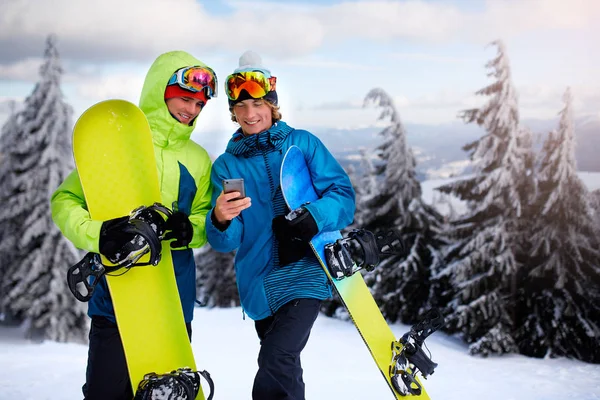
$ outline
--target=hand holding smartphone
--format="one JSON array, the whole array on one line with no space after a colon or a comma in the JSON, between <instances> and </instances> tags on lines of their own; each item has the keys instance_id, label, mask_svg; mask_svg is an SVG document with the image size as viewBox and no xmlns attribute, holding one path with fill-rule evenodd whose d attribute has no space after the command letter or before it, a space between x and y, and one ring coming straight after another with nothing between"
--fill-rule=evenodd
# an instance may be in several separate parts
<instances>
[{"instance_id":1,"label":"hand holding smartphone","mask_svg":"<svg viewBox=\"0 0 600 400\"><path fill-rule=\"evenodd\" d=\"M233 199L229 200L230 201L238 200L246 197L245 191L244 178L236 178L234 179L225 179L222 181L223 187L223 192L226 193L235 192L239 192L240 196Z\"/></svg>"}]
</instances>

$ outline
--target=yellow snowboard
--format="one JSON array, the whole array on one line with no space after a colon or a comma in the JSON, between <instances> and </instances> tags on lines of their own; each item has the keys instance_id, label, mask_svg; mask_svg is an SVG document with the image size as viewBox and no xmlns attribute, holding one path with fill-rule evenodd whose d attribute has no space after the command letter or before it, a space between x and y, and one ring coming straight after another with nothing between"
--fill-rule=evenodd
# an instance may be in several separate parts
<instances>
[{"instance_id":1,"label":"yellow snowboard","mask_svg":"<svg viewBox=\"0 0 600 400\"><path fill-rule=\"evenodd\" d=\"M73 149L75 161L91 218L102 221L126 215L139 206L148 206L161 201L158 176L150 127L144 114L135 104L121 100L107 100L92 106L81 115L73 130ZM175 278L169 244L163 241L161 262L156 266L142 266L132 268L120 276L106 276L123 344L134 393L145 374L152 372L163 374L179 368L188 367L195 371L196 367L190 342L187 333ZM205 399L201 388L196 399ZM139 262L147 261L150 255L146 255ZM103 263L110 265L109 261L102 256Z\"/></svg>"},{"instance_id":2,"label":"yellow snowboard","mask_svg":"<svg viewBox=\"0 0 600 400\"><path fill-rule=\"evenodd\" d=\"M394 388L390 373L394 351L398 351L402 348L380 311L361 274L357 273L342 280L336 280L330 274L325 261L325 245L334 242L343 237L339 231L321 232L311 239L310 245L317 258L343 303L388 386L396 399L408 399L431 400L421 381L417 378L422 392L418 395L403 395ZM297 146L291 146L287 151L282 162L280 178L283 196L290 210L294 210L309 202L314 202L319 198L313 186L309 169L302 152Z\"/></svg>"}]
</instances>

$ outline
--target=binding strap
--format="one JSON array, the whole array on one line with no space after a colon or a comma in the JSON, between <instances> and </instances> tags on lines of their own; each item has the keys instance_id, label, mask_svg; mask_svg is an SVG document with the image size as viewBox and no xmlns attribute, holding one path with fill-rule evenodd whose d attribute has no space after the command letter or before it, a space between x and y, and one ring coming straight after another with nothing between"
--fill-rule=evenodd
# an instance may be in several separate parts
<instances>
[{"instance_id":1,"label":"binding strap","mask_svg":"<svg viewBox=\"0 0 600 400\"><path fill-rule=\"evenodd\" d=\"M202 377L208 382L210 393L206 400L212 400L214 393L214 384L210 374L206 371L193 371L188 367L174 370L169 373L159 375L153 372L145 375L143 380L139 384L135 395L134 400L150 400L156 398L167 400L191 400L195 399L201 387L200 378Z\"/></svg>"},{"instance_id":2,"label":"binding strap","mask_svg":"<svg viewBox=\"0 0 600 400\"><path fill-rule=\"evenodd\" d=\"M130 268L135 266L158 265L161 258L161 241L164 237L165 232L166 220L173 213L168 208L158 203L148 206L142 206L132 211L128 219L120 228L122 232L133 234L133 239L125 244L118 252L118 257L108 259L113 265L103 265L100 255L95 253L87 253L81 261L70 267L67 273L67 279L68 287L78 301L86 302L91 299L95 287L103 275L113 273L123 268ZM138 262L148 252L150 256L148 262Z\"/></svg>"}]
</instances>

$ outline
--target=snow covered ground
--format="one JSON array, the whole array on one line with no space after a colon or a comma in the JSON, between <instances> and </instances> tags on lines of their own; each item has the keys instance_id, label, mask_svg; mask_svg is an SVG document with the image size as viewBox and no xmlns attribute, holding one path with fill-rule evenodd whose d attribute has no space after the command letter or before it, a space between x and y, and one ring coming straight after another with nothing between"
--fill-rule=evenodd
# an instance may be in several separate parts
<instances>
[{"instance_id":1,"label":"snow covered ground","mask_svg":"<svg viewBox=\"0 0 600 400\"><path fill-rule=\"evenodd\" d=\"M487 358L469 356L465 345L455 338L436 332L426 341L435 361L439 364L438 370L424 383L433 400L465 400L474 399L497 400L541 400L566 399L589 400L600 399L600 366L564 359L534 359L516 355ZM303 357L304 376L306 384L306 398L310 400L328 399L364 400L393 398L353 325L347 322L328 318L321 315L316 323ZM69 400L82 398L80 388L84 378L87 348L83 345L46 342L42 344L35 344L16 338L16 333L7 328L0 329L0 400ZM216 387L215 400L230 400L249 399L256 366L258 344L252 320L243 320L241 308L223 309L207 309L197 308L193 325L193 348L199 367L208 370L214 379ZM405 332L408 327L394 324L392 328L397 337Z\"/></svg>"},{"instance_id":2,"label":"snow covered ground","mask_svg":"<svg viewBox=\"0 0 600 400\"><path fill-rule=\"evenodd\" d=\"M424 384L433 400L467 400L474 399L497 400L552 400L557 399L600 400L600 366L567 359L534 359L516 355L485 358L468 356L466 345L459 340L441 333L436 333L426 341L439 368ZM353 325L347 322L319 316L307 347L303 354L307 400L327 399L362 400L393 398ZM22 339L18 328L0 327L0 400L69 400L82 398L80 389L84 379L88 346L48 342L37 344ZM256 358L259 347L252 320L242 320L241 308L209 309L197 308L194 322L193 346L199 368L210 371L216 385L215 400L230 400L249 399L256 368ZM454 178L422 182L423 198L429 202L440 194L432 189ZM580 176L590 191L600 188L600 173L579 172ZM391 327L398 338L408 327L397 324ZM460 202L453 198L453 207L460 208Z\"/></svg>"}]
</instances>

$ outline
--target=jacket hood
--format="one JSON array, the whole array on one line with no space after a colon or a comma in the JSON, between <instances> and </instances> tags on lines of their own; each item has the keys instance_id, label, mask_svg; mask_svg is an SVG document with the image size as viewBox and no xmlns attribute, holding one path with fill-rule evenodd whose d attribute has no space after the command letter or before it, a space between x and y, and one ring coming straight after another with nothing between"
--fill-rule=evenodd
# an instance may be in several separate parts
<instances>
[{"instance_id":1,"label":"jacket hood","mask_svg":"<svg viewBox=\"0 0 600 400\"><path fill-rule=\"evenodd\" d=\"M200 115L194 119L192 125L187 126L179 122L170 114L164 99L164 95L166 88L168 82L174 72L183 67L192 66L205 66L205 64L189 54L183 51L173 51L160 55L151 66L146 76L140 98L139 106L146 116L152 131L154 143L159 147L174 146L177 142L184 143L189 140L194 129L195 129L196 121Z\"/></svg>"}]
</instances>

